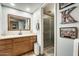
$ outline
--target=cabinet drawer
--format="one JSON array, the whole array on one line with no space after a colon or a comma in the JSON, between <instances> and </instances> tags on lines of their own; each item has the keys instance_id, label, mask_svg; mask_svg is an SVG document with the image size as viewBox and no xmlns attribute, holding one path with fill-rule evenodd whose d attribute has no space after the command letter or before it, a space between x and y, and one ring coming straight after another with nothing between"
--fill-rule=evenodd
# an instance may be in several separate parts
<instances>
[{"instance_id":1,"label":"cabinet drawer","mask_svg":"<svg viewBox=\"0 0 79 59\"><path fill-rule=\"evenodd\" d=\"M17 42L13 43L13 47L14 46L26 45L26 46L30 44L29 43L30 41L28 39L27 41Z\"/></svg>"},{"instance_id":2,"label":"cabinet drawer","mask_svg":"<svg viewBox=\"0 0 79 59\"><path fill-rule=\"evenodd\" d=\"M8 50L4 50L0 51L0 56L11 56L12 54L12 50L10 49L6 49Z\"/></svg>"},{"instance_id":3,"label":"cabinet drawer","mask_svg":"<svg viewBox=\"0 0 79 59\"><path fill-rule=\"evenodd\" d=\"M37 38L34 36L27 36L29 37L24 37L16 38L12 41L15 42L20 42L28 40L33 39L36 41L35 39Z\"/></svg>"},{"instance_id":4,"label":"cabinet drawer","mask_svg":"<svg viewBox=\"0 0 79 59\"><path fill-rule=\"evenodd\" d=\"M19 46L15 46L13 49L13 55L19 55L25 53L29 51L29 46L26 46L26 47L23 45Z\"/></svg>"},{"instance_id":5,"label":"cabinet drawer","mask_svg":"<svg viewBox=\"0 0 79 59\"><path fill-rule=\"evenodd\" d=\"M12 49L12 44L6 44L5 47L7 49Z\"/></svg>"},{"instance_id":6,"label":"cabinet drawer","mask_svg":"<svg viewBox=\"0 0 79 59\"><path fill-rule=\"evenodd\" d=\"M7 40L0 40L0 45L12 43L12 40L11 40L5 39Z\"/></svg>"},{"instance_id":7,"label":"cabinet drawer","mask_svg":"<svg viewBox=\"0 0 79 59\"><path fill-rule=\"evenodd\" d=\"M1 45L0 48L0 50L5 50L5 45Z\"/></svg>"},{"instance_id":8,"label":"cabinet drawer","mask_svg":"<svg viewBox=\"0 0 79 59\"><path fill-rule=\"evenodd\" d=\"M20 42L28 40L28 38L22 37L21 38L17 38L13 40L14 44L16 42Z\"/></svg>"},{"instance_id":9,"label":"cabinet drawer","mask_svg":"<svg viewBox=\"0 0 79 59\"><path fill-rule=\"evenodd\" d=\"M2 50L11 49L12 47L12 45L11 44L8 44L4 45L0 45L0 50Z\"/></svg>"},{"instance_id":10,"label":"cabinet drawer","mask_svg":"<svg viewBox=\"0 0 79 59\"><path fill-rule=\"evenodd\" d=\"M30 37L31 41L36 42L36 36L32 36L34 37Z\"/></svg>"}]
</instances>

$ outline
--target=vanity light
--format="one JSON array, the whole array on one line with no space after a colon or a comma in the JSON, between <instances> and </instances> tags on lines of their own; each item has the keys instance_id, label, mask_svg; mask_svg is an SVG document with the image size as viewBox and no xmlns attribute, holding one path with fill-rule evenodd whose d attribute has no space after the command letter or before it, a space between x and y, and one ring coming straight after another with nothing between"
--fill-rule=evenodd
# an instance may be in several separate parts
<instances>
[{"instance_id":1,"label":"vanity light","mask_svg":"<svg viewBox=\"0 0 79 59\"><path fill-rule=\"evenodd\" d=\"M30 8L26 8L26 11L30 11Z\"/></svg>"},{"instance_id":2,"label":"vanity light","mask_svg":"<svg viewBox=\"0 0 79 59\"><path fill-rule=\"evenodd\" d=\"M15 6L15 4L14 3L10 3L10 5Z\"/></svg>"}]
</instances>

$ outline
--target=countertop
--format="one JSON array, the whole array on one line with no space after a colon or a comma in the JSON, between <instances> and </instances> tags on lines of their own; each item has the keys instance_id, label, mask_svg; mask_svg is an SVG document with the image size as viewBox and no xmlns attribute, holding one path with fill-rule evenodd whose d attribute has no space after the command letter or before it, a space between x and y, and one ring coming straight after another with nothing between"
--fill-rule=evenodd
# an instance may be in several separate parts
<instances>
[{"instance_id":1,"label":"countertop","mask_svg":"<svg viewBox=\"0 0 79 59\"><path fill-rule=\"evenodd\" d=\"M4 39L15 38L21 37L32 36L36 36L36 34L32 33L31 34L27 34L17 35L6 35L2 36L4 35L0 36L0 39Z\"/></svg>"}]
</instances>

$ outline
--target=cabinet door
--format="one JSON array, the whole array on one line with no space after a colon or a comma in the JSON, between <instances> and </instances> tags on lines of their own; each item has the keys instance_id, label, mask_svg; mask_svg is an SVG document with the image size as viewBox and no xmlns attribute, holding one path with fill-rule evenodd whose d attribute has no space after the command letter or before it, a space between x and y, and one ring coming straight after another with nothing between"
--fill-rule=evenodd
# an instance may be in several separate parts
<instances>
[{"instance_id":1,"label":"cabinet door","mask_svg":"<svg viewBox=\"0 0 79 59\"><path fill-rule=\"evenodd\" d=\"M33 38L30 36L28 37L24 37L18 38L13 40L13 55L20 55L24 53L26 53L34 49L34 42L35 38Z\"/></svg>"},{"instance_id":2,"label":"cabinet door","mask_svg":"<svg viewBox=\"0 0 79 59\"><path fill-rule=\"evenodd\" d=\"M30 47L31 45L30 49L33 50L34 48L34 44L36 41L36 36L31 36L30 39L30 45L31 43Z\"/></svg>"},{"instance_id":3,"label":"cabinet door","mask_svg":"<svg viewBox=\"0 0 79 59\"><path fill-rule=\"evenodd\" d=\"M0 55L4 55L2 56L8 55L12 55L12 40L6 40L8 39L4 40L0 40Z\"/></svg>"},{"instance_id":4,"label":"cabinet door","mask_svg":"<svg viewBox=\"0 0 79 59\"><path fill-rule=\"evenodd\" d=\"M18 38L14 38L13 43L16 43L21 42L26 40L28 38L22 37Z\"/></svg>"},{"instance_id":5,"label":"cabinet door","mask_svg":"<svg viewBox=\"0 0 79 59\"><path fill-rule=\"evenodd\" d=\"M29 45L30 45L28 40L26 41L24 41L16 43L13 44L13 55L21 55L21 54L29 51Z\"/></svg>"}]
</instances>

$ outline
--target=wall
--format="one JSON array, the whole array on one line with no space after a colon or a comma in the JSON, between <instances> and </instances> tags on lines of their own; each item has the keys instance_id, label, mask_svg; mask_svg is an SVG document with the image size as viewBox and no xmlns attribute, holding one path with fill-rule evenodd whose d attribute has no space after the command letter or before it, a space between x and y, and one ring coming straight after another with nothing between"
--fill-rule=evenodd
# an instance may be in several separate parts
<instances>
[{"instance_id":1,"label":"wall","mask_svg":"<svg viewBox=\"0 0 79 59\"><path fill-rule=\"evenodd\" d=\"M33 17L33 32L37 34L37 42L41 48L40 50L42 51L39 53L43 54L43 49L42 38L42 34L41 36L42 32L42 27L41 14L41 8L40 8L34 12ZM40 25L40 29L38 30L37 31L36 27L38 21Z\"/></svg>"},{"instance_id":2,"label":"wall","mask_svg":"<svg viewBox=\"0 0 79 59\"><path fill-rule=\"evenodd\" d=\"M42 42L42 38L41 31L42 33L41 27L42 29L41 24L41 8L40 8L33 13L35 14L31 14L20 11L13 9L12 8L2 7L3 20L2 18L0 21L2 20L2 27L1 25L2 29L2 34L10 35L11 34L16 34L14 35L18 34L19 31L8 31L8 24L7 19L8 21L7 16L8 14L12 14L20 16L27 17L31 18L31 31L33 31L36 35L37 33L37 41L40 47L41 45L42 49L41 47L41 53L43 53L43 48ZM36 29L36 25L38 21L40 24L40 30L37 31ZM23 31L22 30L23 34L31 33L28 31Z\"/></svg>"},{"instance_id":3,"label":"wall","mask_svg":"<svg viewBox=\"0 0 79 59\"><path fill-rule=\"evenodd\" d=\"M35 11L33 15L33 32L37 34L37 42L41 48L40 49L40 53L43 54L44 53L43 48L44 48L43 43L44 45L43 38L43 16L42 18L43 14L43 7L47 5L48 4L42 4L42 6ZM37 31L36 29L36 25L38 21L40 25L40 30Z\"/></svg>"},{"instance_id":4,"label":"wall","mask_svg":"<svg viewBox=\"0 0 79 59\"><path fill-rule=\"evenodd\" d=\"M7 19L8 21L7 15L10 14L21 16L31 18L31 28L32 26L32 14L20 11L10 8L6 7L3 6L2 9L3 17L2 21L3 20L2 30L3 34L9 34L7 35L12 34L18 34L19 31L8 31L8 22ZM22 31L23 34L30 33L29 31ZM31 29L32 31L32 28Z\"/></svg>"},{"instance_id":5,"label":"wall","mask_svg":"<svg viewBox=\"0 0 79 59\"><path fill-rule=\"evenodd\" d=\"M79 22L75 23L67 24L61 24L61 12L60 14L61 11L59 10L59 6L57 3L57 30L56 30L58 35L56 35L57 39L57 55L60 56L72 56L73 54L73 50L74 40L63 38L61 38L59 34L60 34L59 28L62 27L74 27L72 26L79 28ZM1 29L0 27L0 33L3 32L1 33L10 34L18 34L18 31L8 31L8 29L7 22L8 24L7 19L7 14L12 14L21 16L30 17L32 18L32 15L27 13L15 10L10 8L2 7L2 11L1 9L1 5L0 7L0 13L2 14L1 12L3 12L3 19L2 18L0 15L0 25ZM35 32L37 35L37 41L41 47L41 53L43 53L43 46L42 41L43 43L42 39L43 35L42 37L42 26L41 13L41 8L40 8L36 11L35 12L33 15L33 20L31 20L32 22L31 26L34 33ZM69 7L62 10L62 11L65 10L74 6L77 6L77 8L71 13L78 22L79 20L79 13L78 15L79 11L79 4L76 4L72 5ZM38 21L40 24L40 30L37 31L36 29L36 25ZM30 33L26 31L27 32L24 31L23 33ZM78 29L78 33L79 35L79 31ZM3 25L1 25L2 22ZM79 39L79 36L78 37Z\"/></svg>"},{"instance_id":6,"label":"wall","mask_svg":"<svg viewBox=\"0 0 79 59\"><path fill-rule=\"evenodd\" d=\"M2 33L2 8L0 3L0 36Z\"/></svg>"},{"instance_id":7,"label":"wall","mask_svg":"<svg viewBox=\"0 0 79 59\"><path fill-rule=\"evenodd\" d=\"M74 18L75 20L79 21L79 4L74 4L68 7L61 10L59 10L59 4L57 4L57 35L58 33L57 38L57 55L60 56L72 56L73 54L73 52L74 40L65 38L61 38L60 35L60 33L59 28L64 27L77 27L78 29L78 35L79 33L79 22L75 23L67 24L61 24L61 13L60 12L69 8L74 7L72 6L77 6L77 8L72 11L71 14ZM79 34L78 37L79 39Z\"/></svg>"}]
</instances>

